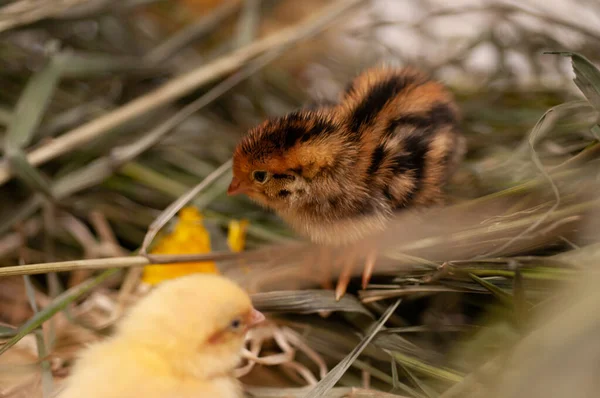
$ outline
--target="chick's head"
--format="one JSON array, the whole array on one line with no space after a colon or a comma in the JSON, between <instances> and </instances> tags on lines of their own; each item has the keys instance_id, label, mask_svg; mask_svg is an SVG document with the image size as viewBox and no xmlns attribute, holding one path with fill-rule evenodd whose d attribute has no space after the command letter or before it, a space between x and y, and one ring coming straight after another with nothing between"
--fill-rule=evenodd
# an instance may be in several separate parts
<instances>
[{"instance_id":1,"label":"chick's head","mask_svg":"<svg viewBox=\"0 0 600 398\"><path fill-rule=\"evenodd\" d=\"M127 339L136 345L156 354L169 366L174 373L204 378L219 376L232 371L239 363L246 333L249 328L264 319L263 315L253 308L250 298L243 289L231 281L221 276L209 274L193 274L164 282L131 309L121 323L117 336Z\"/></svg>"},{"instance_id":2,"label":"chick's head","mask_svg":"<svg viewBox=\"0 0 600 398\"><path fill-rule=\"evenodd\" d=\"M333 138L338 127L330 115L322 111L302 110L277 118L268 120L249 131L237 145L233 155L233 178L228 190L228 195L245 194L261 205L281 211L300 206L316 200L322 190L319 186L323 171L334 165L336 149Z\"/></svg>"}]
</instances>

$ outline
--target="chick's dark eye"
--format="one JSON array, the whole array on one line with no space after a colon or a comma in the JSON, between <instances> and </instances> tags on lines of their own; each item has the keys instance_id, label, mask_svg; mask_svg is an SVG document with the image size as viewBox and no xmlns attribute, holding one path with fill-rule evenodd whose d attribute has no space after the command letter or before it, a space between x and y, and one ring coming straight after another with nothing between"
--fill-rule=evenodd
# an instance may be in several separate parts
<instances>
[{"instance_id":1,"label":"chick's dark eye","mask_svg":"<svg viewBox=\"0 0 600 398\"><path fill-rule=\"evenodd\" d=\"M268 175L266 171L262 171L259 170L255 171L254 171L252 175L253 179L259 183L265 183L267 180Z\"/></svg>"},{"instance_id":2,"label":"chick's dark eye","mask_svg":"<svg viewBox=\"0 0 600 398\"><path fill-rule=\"evenodd\" d=\"M230 328L233 330L237 330L241 327L242 323L240 319L237 318L230 322Z\"/></svg>"}]
</instances>

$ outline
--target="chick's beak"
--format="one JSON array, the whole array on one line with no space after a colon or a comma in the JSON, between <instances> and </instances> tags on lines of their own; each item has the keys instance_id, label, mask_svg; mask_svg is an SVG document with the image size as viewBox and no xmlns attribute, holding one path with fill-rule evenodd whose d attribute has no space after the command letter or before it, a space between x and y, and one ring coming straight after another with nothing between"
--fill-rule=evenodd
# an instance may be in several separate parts
<instances>
[{"instance_id":1,"label":"chick's beak","mask_svg":"<svg viewBox=\"0 0 600 398\"><path fill-rule=\"evenodd\" d=\"M247 189L238 178L234 176L228 188L227 193L227 194L231 196L246 192L248 190Z\"/></svg>"},{"instance_id":2,"label":"chick's beak","mask_svg":"<svg viewBox=\"0 0 600 398\"><path fill-rule=\"evenodd\" d=\"M259 311L253 308L251 313L250 315L250 319L248 323L248 327L250 328L264 321L265 320L265 316Z\"/></svg>"}]
</instances>

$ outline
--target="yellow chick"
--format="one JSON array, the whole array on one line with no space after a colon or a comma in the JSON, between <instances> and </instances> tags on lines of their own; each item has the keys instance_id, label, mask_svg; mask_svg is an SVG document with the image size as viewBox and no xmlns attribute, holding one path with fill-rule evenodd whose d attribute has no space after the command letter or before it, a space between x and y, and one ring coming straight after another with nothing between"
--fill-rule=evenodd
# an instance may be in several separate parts
<instances>
[{"instance_id":1,"label":"yellow chick","mask_svg":"<svg viewBox=\"0 0 600 398\"><path fill-rule=\"evenodd\" d=\"M203 397L226 398L243 397L243 392L233 372L241 360L241 351L247 329L264 320L263 314L253 308L249 297L238 285L223 277L212 274L194 274L163 282L154 290L132 307L117 327L114 335L85 349L77 361L62 390L58 392L57 398L130 398L134 397L155 398L198 398Z\"/></svg>"}]
</instances>

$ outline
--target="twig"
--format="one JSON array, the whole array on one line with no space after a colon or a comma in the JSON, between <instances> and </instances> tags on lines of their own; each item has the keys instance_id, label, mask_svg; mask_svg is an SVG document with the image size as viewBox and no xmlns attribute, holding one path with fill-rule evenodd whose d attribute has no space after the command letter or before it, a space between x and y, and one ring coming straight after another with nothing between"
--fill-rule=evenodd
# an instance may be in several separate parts
<instances>
[{"instance_id":1,"label":"twig","mask_svg":"<svg viewBox=\"0 0 600 398\"><path fill-rule=\"evenodd\" d=\"M33 166L37 166L68 152L82 145L107 133L113 129L142 115L155 110L187 94L201 86L211 82L235 70L257 56L271 49L295 43L313 36L323 30L334 20L353 7L361 3L359 0L338 0L307 20L296 25L282 30L277 33L239 49L210 63L175 78L157 89L122 106L51 141L28 154L27 161ZM0 165L0 185L8 181L12 174L6 161Z\"/></svg>"},{"instance_id":2,"label":"twig","mask_svg":"<svg viewBox=\"0 0 600 398\"><path fill-rule=\"evenodd\" d=\"M5 277L19 275L26 275L41 274L49 272L64 272L85 269L127 268L155 264L171 264L196 261L220 261L247 258L251 258L253 254L265 255L266 250L257 250L253 252L234 253L228 252L220 252L196 254L170 255L162 255L132 256L94 259L77 260L58 262L53 262L32 264L11 266L0 266L0 277Z\"/></svg>"},{"instance_id":3,"label":"twig","mask_svg":"<svg viewBox=\"0 0 600 398\"><path fill-rule=\"evenodd\" d=\"M49 272L62 272L85 269L90 269L125 268L150 264L149 260L142 256L133 256L131 257L120 257L108 259L99 259L79 260L60 262L45 263L0 267L0 277L4 277L20 275L26 275L43 274Z\"/></svg>"}]
</instances>

